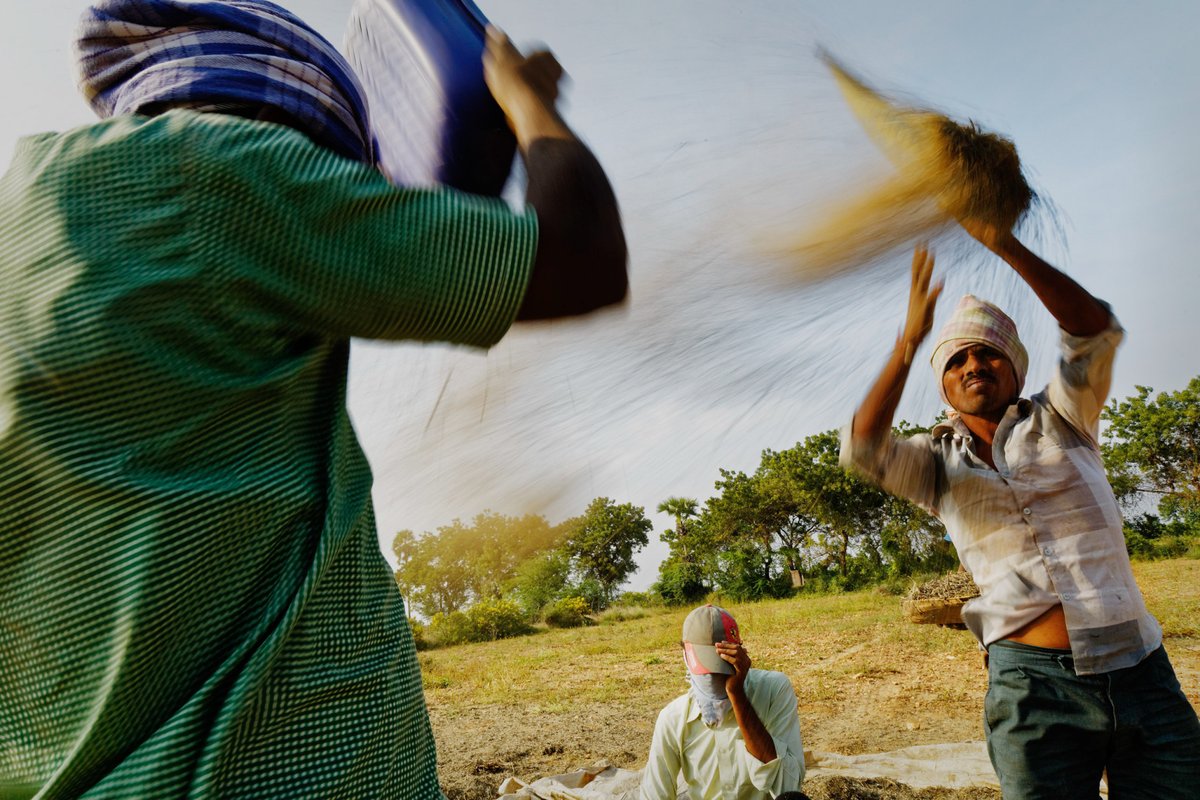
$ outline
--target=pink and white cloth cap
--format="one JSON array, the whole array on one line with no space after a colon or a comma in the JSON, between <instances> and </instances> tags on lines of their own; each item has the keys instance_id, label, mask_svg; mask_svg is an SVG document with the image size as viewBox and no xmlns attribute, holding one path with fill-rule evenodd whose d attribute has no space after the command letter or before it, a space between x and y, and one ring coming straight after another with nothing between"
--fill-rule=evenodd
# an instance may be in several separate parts
<instances>
[{"instance_id":1,"label":"pink and white cloth cap","mask_svg":"<svg viewBox=\"0 0 1200 800\"><path fill-rule=\"evenodd\" d=\"M942 400L948 403L942 379L948 363L954 355L972 344L984 344L994 348L1006 356L1014 369L1018 394L1024 385L1028 367L1028 354L1019 337L1014 321L995 305L967 293L960 301L953 314L940 331L931 357L931 361Z\"/></svg>"},{"instance_id":2,"label":"pink and white cloth cap","mask_svg":"<svg viewBox=\"0 0 1200 800\"><path fill-rule=\"evenodd\" d=\"M722 659L716 650L715 644L723 641L741 644L741 640L736 621L726 610L709 604L695 609L685 618L682 630L682 639L685 661L690 672L697 675L716 674L730 675L735 672L733 665Z\"/></svg>"}]
</instances>

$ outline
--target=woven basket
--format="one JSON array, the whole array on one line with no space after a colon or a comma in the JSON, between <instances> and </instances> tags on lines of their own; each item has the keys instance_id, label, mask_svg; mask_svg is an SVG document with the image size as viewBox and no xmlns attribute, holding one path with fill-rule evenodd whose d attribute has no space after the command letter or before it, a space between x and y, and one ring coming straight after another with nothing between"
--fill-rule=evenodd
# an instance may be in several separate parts
<instances>
[{"instance_id":1,"label":"woven basket","mask_svg":"<svg viewBox=\"0 0 1200 800\"><path fill-rule=\"evenodd\" d=\"M911 622L921 624L937 624L941 625L962 624L961 609L970 598L929 598L925 599L904 599L901 603L902 609L907 619Z\"/></svg>"}]
</instances>

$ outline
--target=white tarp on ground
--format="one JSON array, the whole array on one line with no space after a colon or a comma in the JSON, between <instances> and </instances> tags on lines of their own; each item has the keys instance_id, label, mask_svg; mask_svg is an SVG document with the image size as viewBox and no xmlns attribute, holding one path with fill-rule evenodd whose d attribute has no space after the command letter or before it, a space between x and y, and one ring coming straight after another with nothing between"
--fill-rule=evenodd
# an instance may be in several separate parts
<instances>
[{"instance_id":1,"label":"white tarp on ground","mask_svg":"<svg viewBox=\"0 0 1200 800\"><path fill-rule=\"evenodd\" d=\"M512 777L506 779L498 788L501 800L512 800L534 798L541 800L637 800L641 770L630 770L614 767L605 762L600 762L592 767L563 775L551 776L528 783Z\"/></svg>"},{"instance_id":2,"label":"white tarp on ground","mask_svg":"<svg viewBox=\"0 0 1200 800\"><path fill-rule=\"evenodd\" d=\"M848 756L831 753L805 751L806 780L822 776L835 775L856 778L888 778L917 789L930 787L963 788L978 786L999 787L983 741L915 746L885 753ZM515 800L533 798L540 800L637 800L641 771L622 769L600 762L592 767L563 775L552 776L528 783L509 777L499 787L500 800ZM1101 794L1107 796L1106 787L1101 783ZM686 800L685 792L679 799Z\"/></svg>"},{"instance_id":3,"label":"white tarp on ground","mask_svg":"<svg viewBox=\"0 0 1200 800\"><path fill-rule=\"evenodd\" d=\"M963 788L975 786L990 786L998 788L999 784L989 759L984 742L955 743L914 746L890 752L849 756L831 753L814 752L806 753L807 779L823 775L839 775L858 778L888 778L915 788L939 787L952 788Z\"/></svg>"}]
</instances>

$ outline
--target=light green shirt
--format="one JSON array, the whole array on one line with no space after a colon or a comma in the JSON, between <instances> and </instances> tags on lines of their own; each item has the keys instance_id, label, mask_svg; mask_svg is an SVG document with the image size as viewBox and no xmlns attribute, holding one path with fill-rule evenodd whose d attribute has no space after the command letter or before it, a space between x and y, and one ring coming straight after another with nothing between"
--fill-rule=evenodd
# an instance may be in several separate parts
<instances>
[{"instance_id":1,"label":"light green shirt","mask_svg":"<svg viewBox=\"0 0 1200 800\"><path fill-rule=\"evenodd\" d=\"M538 234L534 216L513 214L502 202L442 191L396 189L368 167L342 159L286 127L178 110L153 119L125 116L73 131L24 139L0 185L0 680L0 798L439 798L433 743L405 609L378 548L370 497L371 475L344 408L349 337L436 340L486 347L496 342L513 322L529 277Z\"/></svg>"},{"instance_id":2,"label":"light green shirt","mask_svg":"<svg viewBox=\"0 0 1200 800\"><path fill-rule=\"evenodd\" d=\"M786 791L798 791L803 780L805 769L796 697L788 677L780 672L751 669L744 684L746 695L774 743L777 757L769 762L761 762L747 751L744 739L732 711L728 712L720 725L710 728L702 721L700 707L688 693L677 698L662 710L657 718L650 751L640 787L641 800L675 800L680 786L685 787L691 800L767 800Z\"/></svg>"}]
</instances>

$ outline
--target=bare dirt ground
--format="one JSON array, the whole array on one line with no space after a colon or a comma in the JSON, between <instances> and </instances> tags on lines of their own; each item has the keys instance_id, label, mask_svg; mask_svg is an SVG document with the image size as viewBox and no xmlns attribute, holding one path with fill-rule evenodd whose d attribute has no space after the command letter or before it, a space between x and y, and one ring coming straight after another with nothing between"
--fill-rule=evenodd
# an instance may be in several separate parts
<instances>
[{"instance_id":1,"label":"bare dirt ground","mask_svg":"<svg viewBox=\"0 0 1200 800\"><path fill-rule=\"evenodd\" d=\"M621 768L640 769L645 763L657 711L684 688L675 654L679 613L663 612L660 616L578 631L557 631L520 640L432 651L423 657L429 707L439 752L439 771L448 800L491 800L504 776L516 776L526 780L567 772L605 760ZM863 596L857 607L823 606L820 598L734 608L756 666L786 672L797 690L805 750L851 755L885 752L916 745L982 740L982 704L987 681L981 655L970 633L906 622L898 611L898 599ZM1186 695L1200 709L1200 578L1200 561L1135 566L1149 604L1167 631L1166 645ZM999 791L989 788L916 790L889 780L829 777L806 780L804 790L814 800L999 800ZM831 619L818 629L812 619Z\"/></svg>"},{"instance_id":2,"label":"bare dirt ground","mask_svg":"<svg viewBox=\"0 0 1200 800\"><path fill-rule=\"evenodd\" d=\"M619 767L637 769L644 765L658 706L632 715L628 702L614 701L554 712L537 707L491 705L453 711L432 706L431 715L439 752L439 770L448 800L491 800L502 778L512 774L528 780L569 771L604 759ZM817 704L801 702L802 731L806 749L847 754L884 752L918 744L977 740L981 738L982 697L986 682L981 665L970 666L979 673L975 695L948 696L935 701L908 691L914 682L935 685L945 680L946 662L941 660L849 673L840 680L837 701ZM994 800L1000 792L984 789L917 791L891 781L860 781L834 776L823 781L806 781L805 791L814 800ZM857 644L841 657L848 659L866 648ZM792 674L793 684L801 688L805 676ZM832 663L814 669L827 670Z\"/></svg>"}]
</instances>

